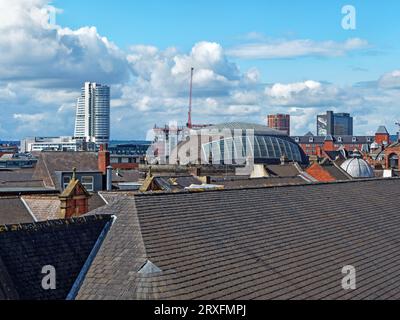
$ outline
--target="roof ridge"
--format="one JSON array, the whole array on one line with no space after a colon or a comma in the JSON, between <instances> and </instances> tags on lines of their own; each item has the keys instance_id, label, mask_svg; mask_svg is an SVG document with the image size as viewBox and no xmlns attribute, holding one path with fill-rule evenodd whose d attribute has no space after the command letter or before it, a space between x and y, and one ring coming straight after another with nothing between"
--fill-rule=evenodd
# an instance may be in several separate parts
<instances>
[{"instance_id":1,"label":"roof ridge","mask_svg":"<svg viewBox=\"0 0 400 320\"><path fill-rule=\"evenodd\" d=\"M63 219L43 221L34 222L30 223L12 224L4 225L0 225L0 233L5 232L12 232L24 230L28 231L39 231L44 228L48 228L58 226L84 223L92 221L102 220L106 218L109 218L108 215L103 215L100 214L96 215L91 215L87 216L75 217L68 219Z\"/></svg>"},{"instance_id":2,"label":"roof ridge","mask_svg":"<svg viewBox=\"0 0 400 320\"><path fill-rule=\"evenodd\" d=\"M324 185L340 184L353 183L363 183L377 181L400 180L400 177L382 178L378 178L365 178L348 180L327 182L319 182L310 184L305 182L300 184L286 184L282 185L262 186L250 187L252 186L242 187L238 187L226 189L214 190L205 190L201 192L195 192L188 190L182 190L174 192L148 192L135 194L132 198L149 197L166 196L170 196L180 194L204 193L219 192L227 192L245 190L269 189L284 188L291 188L310 187Z\"/></svg>"}]
</instances>

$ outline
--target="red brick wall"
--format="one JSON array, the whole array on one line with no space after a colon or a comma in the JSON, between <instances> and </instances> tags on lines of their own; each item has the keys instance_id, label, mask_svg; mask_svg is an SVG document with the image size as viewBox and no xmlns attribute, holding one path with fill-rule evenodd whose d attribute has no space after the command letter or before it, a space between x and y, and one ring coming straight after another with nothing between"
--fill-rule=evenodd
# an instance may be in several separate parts
<instances>
[{"instance_id":1,"label":"red brick wall","mask_svg":"<svg viewBox=\"0 0 400 320\"><path fill-rule=\"evenodd\" d=\"M386 148L385 151L385 164L386 168L390 168L390 163L389 159L393 154L397 154L399 156L399 160L400 158L400 146L394 146L396 147ZM400 160L399 161L399 169L400 167Z\"/></svg>"},{"instance_id":2,"label":"red brick wall","mask_svg":"<svg viewBox=\"0 0 400 320\"><path fill-rule=\"evenodd\" d=\"M73 217L80 216L85 214L89 211L88 208L88 199L75 199L71 198L73 199L67 199L67 207L65 217L67 219Z\"/></svg>"},{"instance_id":3,"label":"red brick wall","mask_svg":"<svg viewBox=\"0 0 400 320\"><path fill-rule=\"evenodd\" d=\"M388 144L390 139L389 135L385 134L376 134L375 137L375 142L381 145L382 145L384 141Z\"/></svg>"}]
</instances>

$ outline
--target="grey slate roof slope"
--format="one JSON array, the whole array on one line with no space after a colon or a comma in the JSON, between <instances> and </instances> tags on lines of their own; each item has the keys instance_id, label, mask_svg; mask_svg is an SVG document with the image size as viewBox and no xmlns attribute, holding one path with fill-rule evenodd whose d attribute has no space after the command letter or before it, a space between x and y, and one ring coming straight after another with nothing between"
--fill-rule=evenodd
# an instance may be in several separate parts
<instances>
[{"instance_id":1,"label":"grey slate roof slope","mask_svg":"<svg viewBox=\"0 0 400 320\"><path fill-rule=\"evenodd\" d=\"M325 164L322 164L323 169L326 171L333 177L338 181L354 180L353 179L353 178L342 169L338 163L340 163L340 161L336 161L338 162L333 162Z\"/></svg>"},{"instance_id":2,"label":"grey slate roof slope","mask_svg":"<svg viewBox=\"0 0 400 320\"><path fill-rule=\"evenodd\" d=\"M78 299L277 299L400 299L400 216L398 212L398 200L400 196L400 179L389 179L269 188L216 191L197 193L142 195L118 201L97 211L103 213L116 214L117 218L92 265L78 295ZM344 291L341 286L342 268L347 265L355 266L357 271L357 291ZM151 273L143 273L143 268Z\"/></svg>"},{"instance_id":3,"label":"grey slate roof slope","mask_svg":"<svg viewBox=\"0 0 400 320\"><path fill-rule=\"evenodd\" d=\"M225 189L249 188L252 187L260 187L279 186L295 184L304 184L307 182L300 176L295 177L279 177L257 178L248 178L244 179L244 178L240 179L234 178L214 178L211 180L212 184L223 185Z\"/></svg>"},{"instance_id":4,"label":"grey slate roof slope","mask_svg":"<svg viewBox=\"0 0 400 320\"><path fill-rule=\"evenodd\" d=\"M33 168L28 168L26 169L4 170L0 170L0 188L23 187L44 187L43 180L37 180L33 179Z\"/></svg>"},{"instance_id":5,"label":"grey slate roof slope","mask_svg":"<svg viewBox=\"0 0 400 320\"><path fill-rule=\"evenodd\" d=\"M70 290L93 248L100 234L111 218L110 216L94 216L67 220L59 220L50 222L5 226L0 226L0 299L43 300L62 300L66 298ZM56 269L56 290L44 291L41 286L42 279L45 275L41 274L42 268L47 265L53 265Z\"/></svg>"},{"instance_id":6,"label":"grey slate roof slope","mask_svg":"<svg viewBox=\"0 0 400 320\"><path fill-rule=\"evenodd\" d=\"M298 176L301 172L296 168L295 164L291 163L293 164L277 165L267 165L266 168L267 172L272 176L287 177L294 177Z\"/></svg>"},{"instance_id":7,"label":"grey slate roof slope","mask_svg":"<svg viewBox=\"0 0 400 320\"><path fill-rule=\"evenodd\" d=\"M110 204L117 201L122 199L126 199L128 197L132 197L139 192L128 191L124 191L112 192L103 191L98 193L98 195L107 203L105 204Z\"/></svg>"},{"instance_id":8,"label":"grey slate roof slope","mask_svg":"<svg viewBox=\"0 0 400 320\"><path fill-rule=\"evenodd\" d=\"M38 157L38 162L32 179L39 179L43 180L46 187L51 188L55 188L57 179L55 172L58 171L70 171L75 167L79 173L79 171L98 171L97 155L93 152L41 152Z\"/></svg>"},{"instance_id":9,"label":"grey slate roof slope","mask_svg":"<svg viewBox=\"0 0 400 320\"><path fill-rule=\"evenodd\" d=\"M377 130L376 134L389 134L385 126L379 126Z\"/></svg>"},{"instance_id":10,"label":"grey slate roof slope","mask_svg":"<svg viewBox=\"0 0 400 320\"><path fill-rule=\"evenodd\" d=\"M10 197L0 197L0 225L14 224L25 223L29 223L34 222L34 219L29 212L20 199L16 196Z\"/></svg>"}]
</instances>

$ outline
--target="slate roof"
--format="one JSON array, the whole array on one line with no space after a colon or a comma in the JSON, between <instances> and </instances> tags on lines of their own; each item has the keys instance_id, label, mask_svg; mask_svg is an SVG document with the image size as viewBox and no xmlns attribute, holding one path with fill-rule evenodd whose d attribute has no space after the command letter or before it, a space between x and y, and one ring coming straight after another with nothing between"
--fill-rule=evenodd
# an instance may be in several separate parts
<instances>
[{"instance_id":1,"label":"slate roof","mask_svg":"<svg viewBox=\"0 0 400 320\"><path fill-rule=\"evenodd\" d=\"M58 171L70 171L74 168L76 168L78 172L87 172L98 171L98 162L96 153L92 152L41 152L38 156L38 160L33 177L35 179L39 179L43 180L46 187L55 188L57 179L55 172Z\"/></svg>"},{"instance_id":2,"label":"slate roof","mask_svg":"<svg viewBox=\"0 0 400 320\"><path fill-rule=\"evenodd\" d=\"M252 187L262 187L277 186L297 184L305 184L307 180L305 180L299 176L295 177L279 177L257 178L236 178L232 177L224 178L212 178L211 181L212 184L221 185L226 189L232 189Z\"/></svg>"},{"instance_id":3,"label":"slate roof","mask_svg":"<svg viewBox=\"0 0 400 320\"><path fill-rule=\"evenodd\" d=\"M385 179L310 185L216 191L197 193L178 193L139 195L118 201L94 212L116 214L117 220L109 232L87 275L78 295L78 299L311 299L400 299L400 216L398 212L398 200L400 196L400 179ZM357 273L357 291L344 291L341 285L343 277L342 268L347 265L355 266Z\"/></svg>"},{"instance_id":4,"label":"slate roof","mask_svg":"<svg viewBox=\"0 0 400 320\"><path fill-rule=\"evenodd\" d=\"M376 134L389 134L385 126L379 126L379 128L377 130Z\"/></svg>"},{"instance_id":5,"label":"slate roof","mask_svg":"<svg viewBox=\"0 0 400 320\"><path fill-rule=\"evenodd\" d=\"M29 223L34 222L34 219L21 201L18 196L13 196L9 197L0 197L0 225L12 224L25 223Z\"/></svg>"},{"instance_id":6,"label":"slate roof","mask_svg":"<svg viewBox=\"0 0 400 320\"><path fill-rule=\"evenodd\" d=\"M324 170L326 171L334 178L338 181L352 180L352 177L348 174L342 169L340 167L336 162L328 162L326 163L321 165ZM339 163L341 162L339 161L338 161Z\"/></svg>"},{"instance_id":7,"label":"slate roof","mask_svg":"<svg viewBox=\"0 0 400 320\"><path fill-rule=\"evenodd\" d=\"M113 170L113 175L112 179L113 183L130 182L138 182L141 177L141 173L139 171L135 170Z\"/></svg>"},{"instance_id":8,"label":"slate roof","mask_svg":"<svg viewBox=\"0 0 400 320\"><path fill-rule=\"evenodd\" d=\"M33 214L37 221L43 221L60 219L60 200L58 196L36 195L38 196L33 195L29 196L23 196L22 199L31 212ZM89 206L89 212L103 206L107 203L97 193L91 195L88 202Z\"/></svg>"},{"instance_id":9,"label":"slate roof","mask_svg":"<svg viewBox=\"0 0 400 320\"><path fill-rule=\"evenodd\" d=\"M330 160L334 161L338 158L341 160L345 160L348 158L349 154L347 150L338 150L336 151L324 151L324 152Z\"/></svg>"},{"instance_id":10,"label":"slate roof","mask_svg":"<svg viewBox=\"0 0 400 320\"><path fill-rule=\"evenodd\" d=\"M25 196L21 197L22 200L29 209L36 219L36 221L43 221L60 219L60 201L58 196L47 196L40 195L36 196Z\"/></svg>"},{"instance_id":11,"label":"slate roof","mask_svg":"<svg viewBox=\"0 0 400 320\"><path fill-rule=\"evenodd\" d=\"M127 197L132 197L136 194L138 194L138 192L134 191L125 191L111 192L103 191L98 193L99 197L100 197L107 203L105 204L110 204L119 200L129 198Z\"/></svg>"},{"instance_id":12,"label":"slate roof","mask_svg":"<svg viewBox=\"0 0 400 320\"><path fill-rule=\"evenodd\" d=\"M284 165L267 165L266 168L267 172L272 176L287 177L294 177L299 176L300 172L296 167L294 164L286 164Z\"/></svg>"},{"instance_id":13,"label":"slate roof","mask_svg":"<svg viewBox=\"0 0 400 320\"><path fill-rule=\"evenodd\" d=\"M140 190L145 191L157 191L174 192L181 191L187 187L194 185L201 185L203 182L198 179L197 177L193 176L152 176L151 178L147 178L144 182Z\"/></svg>"},{"instance_id":14,"label":"slate roof","mask_svg":"<svg viewBox=\"0 0 400 320\"><path fill-rule=\"evenodd\" d=\"M83 218L77 218L69 220L59 220L50 222L5 226L0 226L0 299L43 300L65 300L78 275L81 271L101 233L111 220L111 216L92 216ZM50 264L56 268L56 290L43 290L41 284L43 277L42 268Z\"/></svg>"},{"instance_id":15,"label":"slate roof","mask_svg":"<svg viewBox=\"0 0 400 320\"><path fill-rule=\"evenodd\" d=\"M43 188L44 186L43 181L39 179L33 179L33 171L32 167L27 169L5 170L0 170L0 188L26 187L39 187Z\"/></svg>"}]
</instances>

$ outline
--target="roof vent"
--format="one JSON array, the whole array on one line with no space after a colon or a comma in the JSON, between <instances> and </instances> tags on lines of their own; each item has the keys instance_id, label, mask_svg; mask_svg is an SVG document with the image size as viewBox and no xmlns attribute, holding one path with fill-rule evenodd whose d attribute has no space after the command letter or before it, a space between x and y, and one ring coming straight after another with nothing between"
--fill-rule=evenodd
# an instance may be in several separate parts
<instances>
[{"instance_id":1,"label":"roof vent","mask_svg":"<svg viewBox=\"0 0 400 320\"><path fill-rule=\"evenodd\" d=\"M145 264L139 269L138 273L141 274L149 274L160 273L163 271L155 265L149 260L147 260Z\"/></svg>"}]
</instances>

